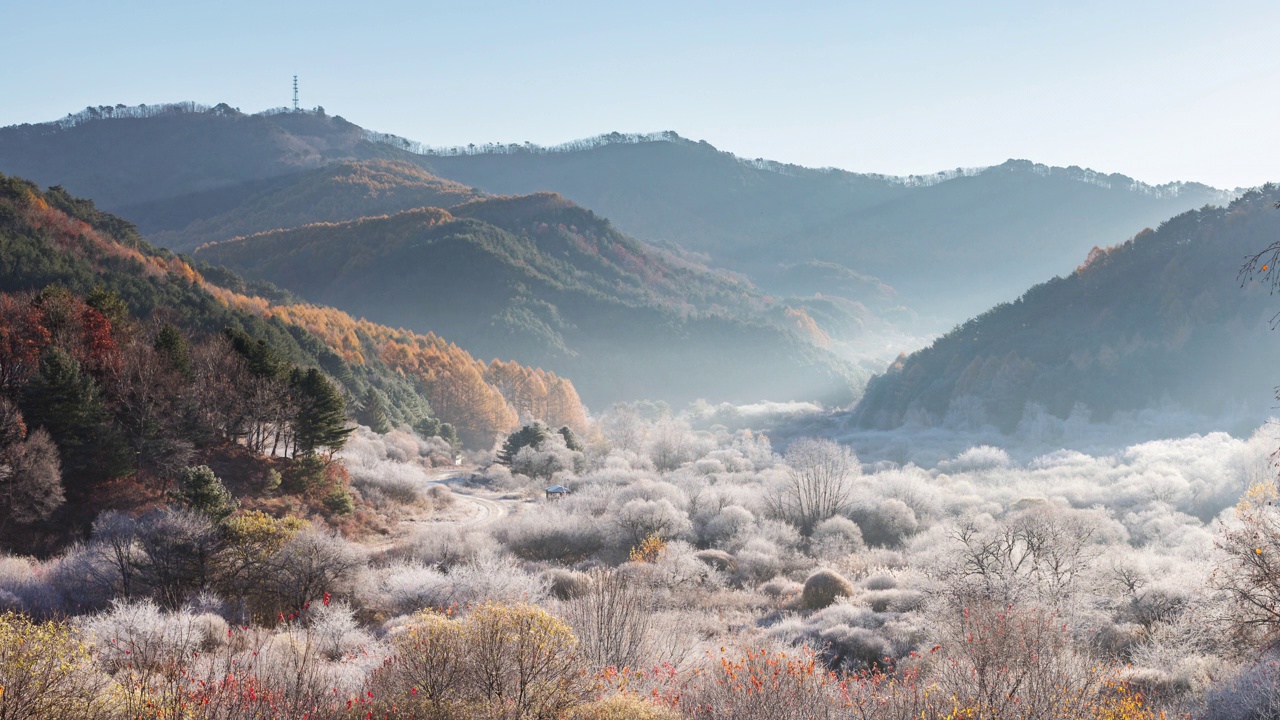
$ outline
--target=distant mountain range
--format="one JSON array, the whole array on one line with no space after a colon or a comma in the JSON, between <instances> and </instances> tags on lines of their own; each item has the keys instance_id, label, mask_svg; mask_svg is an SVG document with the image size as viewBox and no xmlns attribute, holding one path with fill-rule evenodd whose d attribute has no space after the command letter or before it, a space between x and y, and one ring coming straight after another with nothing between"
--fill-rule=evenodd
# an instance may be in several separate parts
<instances>
[{"instance_id":1,"label":"distant mountain range","mask_svg":"<svg viewBox=\"0 0 1280 720\"><path fill-rule=\"evenodd\" d=\"M249 115L223 104L211 108L184 103L140 108L91 108L58 122L0 128L0 170L65 187L133 220L145 234L176 248L316 220L337 221L425 206L449 207L459 189L413 173L405 163L486 193L510 195L556 192L604 217L632 237L703 254L709 264L745 272L767 291L830 295L830 268L875 280L870 287L846 285L841 292L873 309L905 305L949 325L1053 275L1067 273L1091 246L1118 242L1179 212L1230 199L1225 192L1193 182L1150 187L1121 175L1106 175L1078 168L1051 168L1016 159L994 167L903 178L746 160L670 132L642 135L611 134L558 147L491 145L438 151L316 112L275 111ZM397 160L401 163L364 171L335 208L312 205L315 185L337 182L331 162ZM882 285L898 291L890 303L874 290ZM812 262L823 263L824 271L811 273ZM377 185L385 178L392 183L385 193ZM253 223L233 218L248 213Z\"/></svg>"},{"instance_id":2,"label":"distant mountain range","mask_svg":"<svg viewBox=\"0 0 1280 720\"><path fill-rule=\"evenodd\" d=\"M771 290L784 268L787 290L820 291L821 276L813 278L814 288L797 285L795 265L813 261L836 264L897 289L897 301L948 323L957 322L1050 276L1067 273L1093 245L1118 242L1179 212L1230 199L1225 192L1193 182L1150 187L1121 175L1106 175L1078 168L1053 168L1015 159L994 167L903 178L746 160L669 132L648 136L611 135L552 149L498 147L436 152L422 160L434 173L489 192L505 194L555 191L613 220L620 229L644 240L670 243L709 256L711 263L745 272ZM860 295L852 298L874 304L874 296Z\"/></svg>"},{"instance_id":3,"label":"distant mountain range","mask_svg":"<svg viewBox=\"0 0 1280 720\"><path fill-rule=\"evenodd\" d=\"M972 426L990 424L1008 432L1040 409L1061 419L1084 409L1094 421L1110 419L1115 413L1163 406L1213 415L1241 414L1257 424L1272 410L1280 337L1269 327L1280 305L1264 284L1238 282L1243 257L1260 251L1280 237L1280 190L1270 186L1247 193L1227 206L1186 212L1117 246L1094 250L1075 272L1034 287L1013 302L1001 304L956 328L926 348L901 359L887 373L872 380L854 414L861 427L887 429L907 424Z\"/></svg>"}]
</instances>

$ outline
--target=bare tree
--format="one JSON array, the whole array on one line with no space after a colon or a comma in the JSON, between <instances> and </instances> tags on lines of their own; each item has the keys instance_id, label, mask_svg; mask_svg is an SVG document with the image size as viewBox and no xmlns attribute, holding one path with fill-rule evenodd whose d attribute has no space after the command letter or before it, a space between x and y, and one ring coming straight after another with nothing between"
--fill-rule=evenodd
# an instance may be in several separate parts
<instances>
[{"instance_id":1,"label":"bare tree","mask_svg":"<svg viewBox=\"0 0 1280 720\"><path fill-rule=\"evenodd\" d=\"M805 536L810 535L818 523L847 509L852 501L853 481L862 473L857 458L850 449L830 440L804 438L793 443L786 452L787 482L769 498L770 508L774 514L796 525Z\"/></svg>"},{"instance_id":2,"label":"bare tree","mask_svg":"<svg viewBox=\"0 0 1280 720\"><path fill-rule=\"evenodd\" d=\"M138 542L138 524L135 519L124 513L112 509L100 514L93 522L90 549L105 561L100 565L108 570L97 574L91 579L99 585L110 590L111 594L127 599L132 598L136 588L138 572L141 564L141 549Z\"/></svg>"},{"instance_id":3,"label":"bare tree","mask_svg":"<svg viewBox=\"0 0 1280 720\"><path fill-rule=\"evenodd\" d=\"M1099 519L1089 511L1065 510L1053 506L1026 510L989 528L979 528L971 524L961 525L952 536L960 546L953 563L942 570L942 577L957 606L978 600L1007 604L1031 600L1061 610L1066 609L1079 589L1083 577L1104 548L1099 539L1101 525Z\"/></svg>"},{"instance_id":4,"label":"bare tree","mask_svg":"<svg viewBox=\"0 0 1280 720\"><path fill-rule=\"evenodd\" d=\"M289 539L271 561L269 592L275 596L282 610L298 611L308 603L329 593L338 594L350 585L357 570L364 565L364 559L352 545L337 535L315 530L305 530Z\"/></svg>"},{"instance_id":5,"label":"bare tree","mask_svg":"<svg viewBox=\"0 0 1280 720\"><path fill-rule=\"evenodd\" d=\"M588 574L586 592L565 604L565 615L580 641L579 652L595 668L639 668L646 654L646 647L655 616L651 598L641 587L619 571L596 568Z\"/></svg>"},{"instance_id":6,"label":"bare tree","mask_svg":"<svg viewBox=\"0 0 1280 720\"><path fill-rule=\"evenodd\" d=\"M60 463L56 446L47 432L42 427L27 434L20 411L8 400L0 396L0 530L5 529L9 523L28 524L45 519L64 502Z\"/></svg>"},{"instance_id":7,"label":"bare tree","mask_svg":"<svg viewBox=\"0 0 1280 720\"><path fill-rule=\"evenodd\" d=\"M1231 600L1229 620L1239 636L1247 640L1265 643L1280 637L1280 509L1275 505L1280 499L1280 488L1275 481L1266 481L1253 485L1236 507L1234 522L1222 526L1217 543L1222 557L1213 573L1211 584Z\"/></svg>"},{"instance_id":8,"label":"bare tree","mask_svg":"<svg viewBox=\"0 0 1280 720\"><path fill-rule=\"evenodd\" d=\"M213 560L218 544L218 534L211 522L204 516L189 511L166 508L144 515L137 524L137 540L145 558L141 564L139 576L149 585L158 601L167 608L178 608L197 591L207 587L213 578Z\"/></svg>"}]
</instances>

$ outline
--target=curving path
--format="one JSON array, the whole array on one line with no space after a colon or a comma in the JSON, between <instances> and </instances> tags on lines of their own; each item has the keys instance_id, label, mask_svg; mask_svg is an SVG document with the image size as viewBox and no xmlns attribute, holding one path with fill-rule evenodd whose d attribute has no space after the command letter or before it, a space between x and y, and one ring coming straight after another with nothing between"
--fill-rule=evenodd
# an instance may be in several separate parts
<instances>
[{"instance_id":1,"label":"curving path","mask_svg":"<svg viewBox=\"0 0 1280 720\"><path fill-rule=\"evenodd\" d=\"M518 504L519 500L510 500L504 501L483 497L468 490L460 490L450 484L449 480L457 478L462 472L457 470L448 470L438 475L436 479L428 482L428 486L437 485L449 488L456 502L472 505L475 509L475 513L471 516L463 519L453 520L428 520L424 522L436 522L452 524L467 527L482 526L495 521L508 513L511 505Z\"/></svg>"},{"instance_id":2,"label":"curving path","mask_svg":"<svg viewBox=\"0 0 1280 720\"><path fill-rule=\"evenodd\" d=\"M484 496L483 491L457 488L451 481L459 480L464 471L457 469L451 469L437 472L425 483L425 487L437 485L449 488L455 501L454 511L449 513L450 519L417 515L402 518L390 534L376 539L367 539L362 543L368 553L377 553L389 550L412 533L413 529L431 524L441 524L467 528L486 526L509 514L511 508L522 503L516 499L499 499Z\"/></svg>"}]
</instances>

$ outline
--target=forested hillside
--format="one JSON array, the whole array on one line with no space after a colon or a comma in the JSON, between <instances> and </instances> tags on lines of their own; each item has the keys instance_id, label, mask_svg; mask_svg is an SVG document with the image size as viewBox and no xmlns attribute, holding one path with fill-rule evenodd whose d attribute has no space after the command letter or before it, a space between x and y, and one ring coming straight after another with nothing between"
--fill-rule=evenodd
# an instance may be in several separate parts
<instances>
[{"instance_id":1,"label":"forested hillside","mask_svg":"<svg viewBox=\"0 0 1280 720\"><path fill-rule=\"evenodd\" d=\"M1115 413L1163 405L1215 414L1246 410L1254 420L1265 419L1276 376L1273 360L1280 343L1268 325L1276 313L1275 300L1263 285L1236 280L1244 257L1269 245L1280 233L1279 189L1269 186L1248 193L1226 207L1211 207L1184 213L1117 246L1094 250L1075 272L1036 286L1012 303L1003 303L956 328L930 347L906 357L871 382L855 413L863 427L892 428L907 423L972 425L990 423L1008 431L1018 425L1026 410L1037 406L1058 417L1067 417L1078 405L1103 420Z\"/></svg>"},{"instance_id":2,"label":"forested hillside","mask_svg":"<svg viewBox=\"0 0 1280 720\"><path fill-rule=\"evenodd\" d=\"M548 415L549 422L580 426L584 412L571 383L554 375L520 366L519 372L542 390L536 397L505 397L499 387L485 379L490 367L435 335L396 331L367 322L359 322L332 308L300 304L276 288L246 282L224 270L208 267L197 270L187 260L145 243L129 223L97 210L91 202L73 197L57 187L45 192L23 180L0 176L0 293L48 292L51 287L63 288L79 298L105 292L119 298L123 312L143 323L169 323L196 339L223 334L260 347L260 351L298 367L319 369L340 384L353 419L372 426L415 425L432 419L455 425L464 442L487 447L496 435L510 430L520 420L519 407L531 418L535 409Z\"/></svg>"},{"instance_id":3,"label":"forested hillside","mask_svg":"<svg viewBox=\"0 0 1280 720\"><path fill-rule=\"evenodd\" d=\"M527 197L484 199L445 210L425 209L337 224L318 224L204 246L197 257L282 286L312 301L343 308L386 325L440 333L480 356L504 355L572 377L590 404L641 397L685 403L700 397L733 401L788 398L849 402L865 374L820 347L829 340L802 304L785 304L762 295L741 278L716 273L618 233L608 221L557 196L547 194ZM849 322L844 308L823 307L825 322Z\"/></svg>"}]
</instances>

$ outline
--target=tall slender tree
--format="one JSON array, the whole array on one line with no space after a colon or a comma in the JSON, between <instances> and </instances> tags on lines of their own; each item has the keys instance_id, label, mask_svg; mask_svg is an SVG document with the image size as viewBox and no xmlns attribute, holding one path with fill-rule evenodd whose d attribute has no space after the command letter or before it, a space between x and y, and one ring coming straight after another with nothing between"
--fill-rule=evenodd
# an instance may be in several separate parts
<instances>
[{"instance_id":1,"label":"tall slender tree","mask_svg":"<svg viewBox=\"0 0 1280 720\"><path fill-rule=\"evenodd\" d=\"M354 428L348 425L345 414L345 402L336 387L317 369L312 368L305 370L297 369L293 371L290 383L297 402L297 411L293 421L295 441L295 454L312 455L322 448L327 448L331 452L341 449Z\"/></svg>"}]
</instances>

